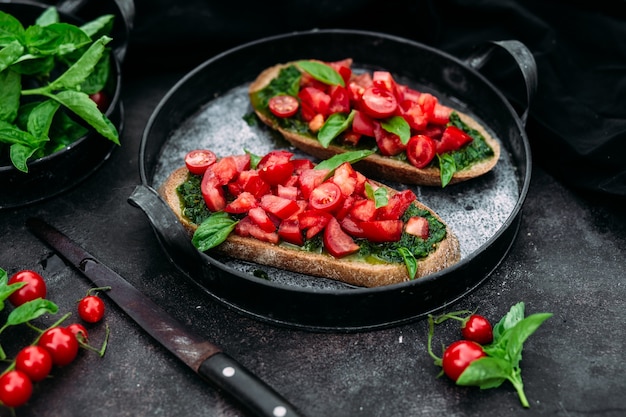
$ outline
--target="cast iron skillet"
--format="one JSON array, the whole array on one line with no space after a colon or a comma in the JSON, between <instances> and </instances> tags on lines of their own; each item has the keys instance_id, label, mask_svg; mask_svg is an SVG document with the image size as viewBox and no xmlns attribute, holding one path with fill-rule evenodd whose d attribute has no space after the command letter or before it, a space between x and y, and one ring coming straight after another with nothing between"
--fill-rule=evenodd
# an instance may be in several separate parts
<instances>
[{"instance_id":1,"label":"cast iron skillet","mask_svg":"<svg viewBox=\"0 0 626 417\"><path fill-rule=\"evenodd\" d=\"M0 210L19 207L48 199L61 193L76 185L100 167L109 157L116 145L94 132L90 132L82 138L60 151L28 163L29 173L23 173L9 163L0 166ZM62 21L78 25L106 13L117 14L113 34L112 75L106 89L111 101L105 114L121 132L123 125L123 105L121 101L121 63L125 56L128 38L134 15L133 0L115 0L115 2L101 2L92 7L84 7L87 0L64 0L56 5ZM17 18L25 26L33 24L35 20L49 5L43 3L23 1L0 3L0 10Z\"/></svg>"},{"instance_id":2,"label":"cast iron skillet","mask_svg":"<svg viewBox=\"0 0 626 417\"><path fill-rule=\"evenodd\" d=\"M509 52L521 69L529 102L536 88L536 67L531 53L517 41L495 42L463 61L422 44L385 34L345 30L318 30L271 37L240 46L208 60L179 81L160 102L146 126L140 148L140 172L142 182L129 198L129 202L144 211L166 253L178 268L216 300L246 315L275 324L317 331L356 331L386 327L409 321L449 305L475 288L486 279L507 253L517 233L531 174L531 155L524 129L527 107L520 117L500 92L477 71L500 46ZM458 234L464 252L459 263L445 270L414 281L377 288L357 288L327 280L282 271L201 253L192 246L189 236L155 190L165 175L182 164L184 154L194 146L208 147L223 157L232 152L242 153L244 147L257 154L287 145L262 126L244 122L252 113L247 101L246 88L262 69L278 63L310 58L332 61L352 56L355 68L390 70L398 80L437 94L443 100L483 120L503 144L503 156L494 172L471 182L442 188L415 187L418 198L439 213ZM258 269L266 272L268 278L255 276Z\"/></svg>"}]
</instances>

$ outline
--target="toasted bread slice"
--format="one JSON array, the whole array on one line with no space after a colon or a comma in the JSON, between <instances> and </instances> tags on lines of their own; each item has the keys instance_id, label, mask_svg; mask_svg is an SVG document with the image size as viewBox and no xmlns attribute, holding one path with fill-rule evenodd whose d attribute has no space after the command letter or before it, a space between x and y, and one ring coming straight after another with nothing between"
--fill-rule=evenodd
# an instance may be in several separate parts
<instances>
[{"instance_id":1,"label":"toasted bread slice","mask_svg":"<svg viewBox=\"0 0 626 417\"><path fill-rule=\"evenodd\" d=\"M431 186L442 186L439 167L428 167L421 169L415 167L407 162L377 154L373 154L359 162L356 166L361 171L370 176L401 183ZM457 171L448 184L459 183L482 175L490 171L497 163L500 156L501 148L500 144L477 120L462 112L455 110L464 123L481 133L487 143L492 149L494 153L491 157L462 170ZM301 135L281 127L271 117L255 108L254 110L262 122L281 133L285 139L295 147L313 156L322 160L347 151L347 149L332 144L325 148L314 138ZM280 70L293 63L278 64L263 71L249 87L250 95L263 89L275 78L279 75Z\"/></svg>"},{"instance_id":2,"label":"toasted bread slice","mask_svg":"<svg viewBox=\"0 0 626 417\"><path fill-rule=\"evenodd\" d=\"M405 264L374 264L358 259L340 259L324 254L313 253L284 246L271 244L249 237L243 237L232 234L223 243L212 250L234 258L305 274L333 279L357 286L374 287L398 283L410 280ZM458 262L460 258L460 251L458 239L447 227L447 236L428 257L419 261L416 278L425 276L441 270ZM182 215L180 198L176 188L188 178L188 171L186 167L181 167L173 172L159 188L159 193L170 207L191 236L198 226ZM420 208L428 209L432 214L432 210L420 203L416 202Z\"/></svg>"}]
</instances>

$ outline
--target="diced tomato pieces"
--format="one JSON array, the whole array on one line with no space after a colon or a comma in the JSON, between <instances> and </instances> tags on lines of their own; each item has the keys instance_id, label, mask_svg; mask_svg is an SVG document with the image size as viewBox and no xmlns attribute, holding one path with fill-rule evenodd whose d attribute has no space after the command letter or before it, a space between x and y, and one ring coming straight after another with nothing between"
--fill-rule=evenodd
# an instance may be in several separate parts
<instances>
[{"instance_id":1,"label":"diced tomato pieces","mask_svg":"<svg viewBox=\"0 0 626 417\"><path fill-rule=\"evenodd\" d=\"M302 246L304 243L304 239L300 228L297 219L293 218L289 218L282 221L278 228L278 234L284 241L295 245Z\"/></svg>"},{"instance_id":2,"label":"diced tomato pieces","mask_svg":"<svg viewBox=\"0 0 626 417\"><path fill-rule=\"evenodd\" d=\"M354 195L350 195L350 196L345 197L344 201L342 205L334 214L335 218L336 218L340 221L349 214L349 213L357 199Z\"/></svg>"},{"instance_id":3,"label":"diced tomato pieces","mask_svg":"<svg viewBox=\"0 0 626 417\"><path fill-rule=\"evenodd\" d=\"M422 109L424 113L430 121L434 112L435 107L438 102L438 99L430 93L421 93L418 99L418 102Z\"/></svg>"},{"instance_id":4,"label":"diced tomato pieces","mask_svg":"<svg viewBox=\"0 0 626 417\"><path fill-rule=\"evenodd\" d=\"M351 68L353 60L351 58L347 58L341 61L329 62L326 63L331 67L336 71L337 71L344 81L345 85L349 85L348 84L352 75L352 71Z\"/></svg>"},{"instance_id":5,"label":"diced tomato pieces","mask_svg":"<svg viewBox=\"0 0 626 417\"><path fill-rule=\"evenodd\" d=\"M413 89L405 85L398 84L396 89L397 93L398 101L401 102L406 100L411 101L417 103L421 92Z\"/></svg>"},{"instance_id":6,"label":"diced tomato pieces","mask_svg":"<svg viewBox=\"0 0 626 417\"><path fill-rule=\"evenodd\" d=\"M401 237L403 229L403 222L400 220L374 220L361 222L358 225L362 228L364 237L370 241L378 243L399 241Z\"/></svg>"},{"instance_id":7,"label":"diced tomato pieces","mask_svg":"<svg viewBox=\"0 0 626 417\"><path fill-rule=\"evenodd\" d=\"M429 232L429 224L427 219L420 216L410 217L405 226L405 232L417 236L425 240L428 238Z\"/></svg>"},{"instance_id":8,"label":"diced tomato pieces","mask_svg":"<svg viewBox=\"0 0 626 417\"><path fill-rule=\"evenodd\" d=\"M244 237L253 237L261 241L262 241L274 244L278 244L280 240L278 233L274 232L267 232L262 229L251 220L250 217L246 216L237 223L234 230L237 235Z\"/></svg>"},{"instance_id":9,"label":"diced tomato pieces","mask_svg":"<svg viewBox=\"0 0 626 417\"><path fill-rule=\"evenodd\" d=\"M355 221L349 215L341 220L340 224L343 230L348 234L353 237L358 238L366 238L363 229L359 226L360 222Z\"/></svg>"},{"instance_id":10,"label":"diced tomato pieces","mask_svg":"<svg viewBox=\"0 0 626 417\"><path fill-rule=\"evenodd\" d=\"M328 114L341 113L350 113L350 97L349 92L347 88L339 85L335 85L330 87L328 91L331 99L329 105Z\"/></svg>"},{"instance_id":11,"label":"diced tomato pieces","mask_svg":"<svg viewBox=\"0 0 626 417\"><path fill-rule=\"evenodd\" d=\"M353 195L365 196L365 184L367 180L367 179L363 174L358 171L356 171L356 177L357 179L354 192Z\"/></svg>"},{"instance_id":12,"label":"diced tomato pieces","mask_svg":"<svg viewBox=\"0 0 626 417\"><path fill-rule=\"evenodd\" d=\"M248 192L241 192L236 198L236 199L229 203L225 206L224 211L233 214L239 214L246 213L253 208L258 206L257 200L254 195Z\"/></svg>"},{"instance_id":13,"label":"diced tomato pieces","mask_svg":"<svg viewBox=\"0 0 626 417\"><path fill-rule=\"evenodd\" d=\"M196 149L191 151L187 153L184 159L186 165L188 170L193 174L198 175L202 175L210 165L214 164L217 160L216 154L209 150L200 149Z\"/></svg>"},{"instance_id":14,"label":"diced tomato pieces","mask_svg":"<svg viewBox=\"0 0 626 417\"><path fill-rule=\"evenodd\" d=\"M400 219L411 203L417 199L415 193L411 190L404 190L394 194L388 199L388 205L378 208L377 218L381 220L395 220Z\"/></svg>"},{"instance_id":15,"label":"diced tomato pieces","mask_svg":"<svg viewBox=\"0 0 626 417\"><path fill-rule=\"evenodd\" d=\"M291 162L292 162L294 166L294 170L293 174L297 176L301 174L304 170L308 169L312 169L315 167L314 166L313 162L308 159L292 159Z\"/></svg>"},{"instance_id":16,"label":"diced tomato pieces","mask_svg":"<svg viewBox=\"0 0 626 417\"><path fill-rule=\"evenodd\" d=\"M347 197L353 194L355 190L357 181L357 177L356 172L353 168L351 164L346 162L341 165L336 169L332 178L331 177L332 182L339 186L343 195Z\"/></svg>"},{"instance_id":17,"label":"diced tomato pieces","mask_svg":"<svg viewBox=\"0 0 626 417\"><path fill-rule=\"evenodd\" d=\"M372 77L373 85L380 88L384 89L390 92L395 96L397 91L396 83L391 73L387 71L373 71Z\"/></svg>"},{"instance_id":18,"label":"diced tomato pieces","mask_svg":"<svg viewBox=\"0 0 626 417\"><path fill-rule=\"evenodd\" d=\"M420 169L425 167L434 159L436 152L436 144L433 139L425 135L415 135L408 141L406 152L407 158L412 165Z\"/></svg>"},{"instance_id":19,"label":"diced tomato pieces","mask_svg":"<svg viewBox=\"0 0 626 417\"><path fill-rule=\"evenodd\" d=\"M378 119L390 117L395 113L398 104L395 95L391 92L385 89L374 86L366 89L363 93L361 99L361 110L371 117Z\"/></svg>"},{"instance_id":20,"label":"diced tomato pieces","mask_svg":"<svg viewBox=\"0 0 626 417\"><path fill-rule=\"evenodd\" d=\"M331 97L322 90L317 88L311 87L304 87L298 94L302 106L307 108L311 110L314 114L321 114L325 116L329 115L328 111L331 99Z\"/></svg>"},{"instance_id":21,"label":"diced tomato pieces","mask_svg":"<svg viewBox=\"0 0 626 417\"><path fill-rule=\"evenodd\" d=\"M326 177L330 172L327 170L309 169L303 171L300 175L298 181L300 185L301 194L304 199L308 200L313 189L323 183Z\"/></svg>"},{"instance_id":22,"label":"diced tomato pieces","mask_svg":"<svg viewBox=\"0 0 626 417\"><path fill-rule=\"evenodd\" d=\"M280 197L292 200L297 200L298 196L298 188L295 186L284 186L280 184L277 187L276 191L276 195Z\"/></svg>"},{"instance_id":23,"label":"diced tomato pieces","mask_svg":"<svg viewBox=\"0 0 626 417\"><path fill-rule=\"evenodd\" d=\"M260 207L254 207L249 210L248 215L253 222L260 227L263 231L268 232L272 232L276 231L276 226L265 211Z\"/></svg>"},{"instance_id":24,"label":"diced tomato pieces","mask_svg":"<svg viewBox=\"0 0 626 417\"><path fill-rule=\"evenodd\" d=\"M330 213L334 212L342 206L344 198L341 188L333 182L328 181L319 185L312 190L309 199L309 204L312 208Z\"/></svg>"},{"instance_id":25,"label":"diced tomato pieces","mask_svg":"<svg viewBox=\"0 0 626 417\"><path fill-rule=\"evenodd\" d=\"M448 107L441 104L437 103L434 108L433 113L430 117L429 121L435 124L441 125L445 125L449 122L450 114L452 113L452 109Z\"/></svg>"},{"instance_id":26,"label":"diced tomato pieces","mask_svg":"<svg viewBox=\"0 0 626 417\"><path fill-rule=\"evenodd\" d=\"M420 105L413 101L405 100L399 103L398 109L400 114L406 121L412 129L416 130L420 130L425 129L428 123L429 119L427 114L425 113Z\"/></svg>"},{"instance_id":27,"label":"diced tomato pieces","mask_svg":"<svg viewBox=\"0 0 626 417\"><path fill-rule=\"evenodd\" d=\"M374 124L371 118L361 111L356 110L354 116L352 123L352 130L357 133L370 137L374 137Z\"/></svg>"},{"instance_id":28,"label":"diced tomato pieces","mask_svg":"<svg viewBox=\"0 0 626 417\"><path fill-rule=\"evenodd\" d=\"M341 225L333 216L324 230L323 239L324 246L327 252L336 258L340 258L348 255L357 252L360 248L348 234L342 230Z\"/></svg>"},{"instance_id":29,"label":"diced tomato pieces","mask_svg":"<svg viewBox=\"0 0 626 417\"><path fill-rule=\"evenodd\" d=\"M261 178L258 171L254 170L248 170L242 172L237 179L236 184L238 184L240 189L247 192L252 193L259 200L263 195L268 194L271 190L270 185ZM234 192L233 195L237 195ZM231 190L231 187L228 188Z\"/></svg>"},{"instance_id":30,"label":"diced tomato pieces","mask_svg":"<svg viewBox=\"0 0 626 417\"><path fill-rule=\"evenodd\" d=\"M220 185L226 185L234 179L238 175L239 171L236 158L229 156L222 158L212 165L207 170L213 172L217 180Z\"/></svg>"},{"instance_id":31,"label":"diced tomato pieces","mask_svg":"<svg viewBox=\"0 0 626 417\"><path fill-rule=\"evenodd\" d=\"M385 156L393 156L398 154L402 152L406 149L406 145L403 144L399 136L393 133L387 131L383 129L380 123L374 123L374 133L377 146L381 154Z\"/></svg>"},{"instance_id":32,"label":"diced tomato pieces","mask_svg":"<svg viewBox=\"0 0 626 417\"><path fill-rule=\"evenodd\" d=\"M444 131L441 138L437 143L437 148L436 150L437 154L441 154L447 152L459 149L473 140L471 136L462 130L454 126L448 126Z\"/></svg>"},{"instance_id":33,"label":"diced tomato pieces","mask_svg":"<svg viewBox=\"0 0 626 417\"><path fill-rule=\"evenodd\" d=\"M300 85L300 89L306 88L308 87L312 87L323 91L326 87L326 84L316 79L310 74L306 72L301 73Z\"/></svg>"},{"instance_id":34,"label":"diced tomato pieces","mask_svg":"<svg viewBox=\"0 0 626 417\"><path fill-rule=\"evenodd\" d=\"M298 221L300 229L306 231L306 238L310 239L322 231L326 227L330 220L333 216L329 213L318 210L312 209L314 210L306 210L298 215Z\"/></svg>"},{"instance_id":35,"label":"diced tomato pieces","mask_svg":"<svg viewBox=\"0 0 626 417\"><path fill-rule=\"evenodd\" d=\"M293 153L283 150L277 150L267 153L259 162L257 166L259 174L264 181L271 185L284 184L292 176L294 169L294 164L289 160L293 157Z\"/></svg>"},{"instance_id":36,"label":"diced tomato pieces","mask_svg":"<svg viewBox=\"0 0 626 417\"><path fill-rule=\"evenodd\" d=\"M444 130L445 130L445 126L443 125L438 125L430 123L429 123L427 127L423 130L416 132L416 134L422 134L431 137L431 138L436 140L440 140Z\"/></svg>"},{"instance_id":37,"label":"diced tomato pieces","mask_svg":"<svg viewBox=\"0 0 626 417\"><path fill-rule=\"evenodd\" d=\"M226 202L224 190L219 182L219 180L212 169L207 169L203 177L201 184L201 192L208 209L213 212L223 210L226 205Z\"/></svg>"},{"instance_id":38,"label":"diced tomato pieces","mask_svg":"<svg viewBox=\"0 0 626 417\"><path fill-rule=\"evenodd\" d=\"M266 194L261 198L260 205L264 210L276 216L281 219L285 219L291 216L299 209L299 205L296 201L284 198L274 195L270 194Z\"/></svg>"},{"instance_id":39,"label":"diced tomato pieces","mask_svg":"<svg viewBox=\"0 0 626 417\"><path fill-rule=\"evenodd\" d=\"M377 214L377 211L374 200L365 199L355 202L352 208L349 213L350 217L356 221L367 221L374 220Z\"/></svg>"},{"instance_id":40,"label":"diced tomato pieces","mask_svg":"<svg viewBox=\"0 0 626 417\"><path fill-rule=\"evenodd\" d=\"M350 127L343 132L342 137L343 143L353 146L357 145L363 134L354 132Z\"/></svg>"}]
</instances>

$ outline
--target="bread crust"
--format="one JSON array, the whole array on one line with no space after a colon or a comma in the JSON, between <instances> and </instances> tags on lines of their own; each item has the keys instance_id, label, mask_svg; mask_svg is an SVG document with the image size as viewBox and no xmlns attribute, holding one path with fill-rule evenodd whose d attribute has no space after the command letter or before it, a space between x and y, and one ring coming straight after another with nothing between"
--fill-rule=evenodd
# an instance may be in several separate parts
<instances>
[{"instance_id":1,"label":"bread crust","mask_svg":"<svg viewBox=\"0 0 626 417\"><path fill-rule=\"evenodd\" d=\"M354 166L367 175L401 183L430 186L441 186L440 170L436 167L417 168L406 162L376 154L372 154L359 162ZM480 132L494 152L493 156L462 170L455 172L449 184L459 183L482 175L490 171L498 162L501 150L500 143L474 118L455 109L462 121L472 128ZM263 123L280 132L287 141L304 152L322 160L327 159L334 155L345 152L346 149L332 144L325 148L314 138L303 136L280 127L275 121L262 112L255 108L254 111ZM275 78L279 75L280 70L294 63L287 63L273 66L262 71L249 87L250 95L263 89Z\"/></svg>"},{"instance_id":2,"label":"bread crust","mask_svg":"<svg viewBox=\"0 0 626 417\"><path fill-rule=\"evenodd\" d=\"M373 264L357 260L338 259L328 255L309 252L263 242L251 237L243 237L231 234L222 244L212 250L235 258L305 274L333 279L357 286L374 287L409 281L407 270L405 264ZM446 225L447 234L445 239L439 243L437 249L426 258L418 261L417 278L439 271L460 261L460 251L458 239ZM182 215L181 201L176 188L188 178L188 171L185 166L173 171L159 189L159 193L176 215L191 236L197 227ZM419 207L429 211L442 221L431 209L416 201Z\"/></svg>"}]
</instances>

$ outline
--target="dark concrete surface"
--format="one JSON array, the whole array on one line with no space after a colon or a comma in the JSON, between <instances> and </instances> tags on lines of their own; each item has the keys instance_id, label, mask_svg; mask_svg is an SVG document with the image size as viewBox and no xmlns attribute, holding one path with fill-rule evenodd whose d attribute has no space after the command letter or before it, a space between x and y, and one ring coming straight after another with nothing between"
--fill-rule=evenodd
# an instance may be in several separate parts
<instances>
[{"instance_id":1,"label":"dark concrete surface","mask_svg":"<svg viewBox=\"0 0 626 417\"><path fill-rule=\"evenodd\" d=\"M48 297L59 305L62 312L74 311L75 303L91 285L71 267L49 258L51 250L26 230L25 220L33 215L47 220L83 245L191 329L215 343L279 391L307 416L459 416L503 416L616 417L626 415L623 397L626 387L626 311L623 301L626 297L626 212L623 200L570 190L536 166L524 208L520 232L509 254L484 285L454 305L452 309L477 309L495 322L516 302L525 301L527 313L546 312L555 313L525 344L521 369L531 410L523 409L510 383L491 390L458 387L445 378L440 378L426 350L427 322L422 320L384 330L356 333L317 333L281 328L250 319L217 304L192 285L165 257L144 215L125 201L139 182L138 149L143 129L156 104L183 73L131 72L124 80L125 126L121 145L97 172L69 192L46 202L0 212L0 267L11 273L28 267L42 272L48 283ZM107 299L106 322L112 331L105 357L83 350L73 364L53 370L53 376L38 384L30 403L16 410L18 416L243 416L241 409L199 378L140 329ZM34 337L32 330L22 328L0 335L0 341L10 357ZM450 343L457 335L451 325L438 331L436 343ZM104 324L88 326L93 344L99 344L104 336ZM38 320L43 325L54 322L53 316ZM6 408L0 408L0 416L11 415Z\"/></svg>"}]
</instances>

